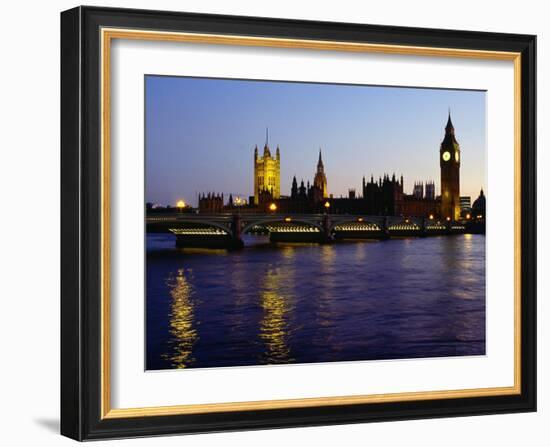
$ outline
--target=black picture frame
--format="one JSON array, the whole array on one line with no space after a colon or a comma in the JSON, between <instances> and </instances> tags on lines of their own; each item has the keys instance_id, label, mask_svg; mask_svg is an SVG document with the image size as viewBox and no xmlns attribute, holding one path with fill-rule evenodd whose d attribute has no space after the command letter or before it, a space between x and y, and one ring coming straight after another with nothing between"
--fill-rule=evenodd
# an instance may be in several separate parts
<instances>
[{"instance_id":1,"label":"black picture frame","mask_svg":"<svg viewBox=\"0 0 550 447\"><path fill-rule=\"evenodd\" d=\"M61 434L79 440L305 426L536 411L536 51L536 36L509 34L262 18L92 7L78 7L61 13L61 372ZM349 42L516 52L521 53L521 359L521 393L514 395L361 404L161 416L101 419L101 257L100 248L101 228L100 137L101 133L100 50L100 29L104 27L187 32Z\"/></svg>"}]
</instances>

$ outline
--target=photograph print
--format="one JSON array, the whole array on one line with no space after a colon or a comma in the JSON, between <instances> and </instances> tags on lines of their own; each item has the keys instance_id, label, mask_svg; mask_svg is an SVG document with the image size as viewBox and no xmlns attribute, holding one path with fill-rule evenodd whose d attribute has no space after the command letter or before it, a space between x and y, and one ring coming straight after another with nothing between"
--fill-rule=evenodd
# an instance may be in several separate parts
<instances>
[{"instance_id":1,"label":"photograph print","mask_svg":"<svg viewBox=\"0 0 550 447\"><path fill-rule=\"evenodd\" d=\"M385 360L486 355L485 223L486 219L486 91L146 75L145 80L145 168L146 370L156 370Z\"/></svg>"}]
</instances>

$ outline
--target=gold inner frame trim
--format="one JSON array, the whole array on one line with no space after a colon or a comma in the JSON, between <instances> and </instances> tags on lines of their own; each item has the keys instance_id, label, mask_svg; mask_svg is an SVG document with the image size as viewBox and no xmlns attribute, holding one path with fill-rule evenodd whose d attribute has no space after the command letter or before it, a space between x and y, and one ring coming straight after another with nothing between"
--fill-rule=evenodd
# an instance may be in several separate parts
<instances>
[{"instance_id":1,"label":"gold inner frame trim","mask_svg":"<svg viewBox=\"0 0 550 447\"><path fill-rule=\"evenodd\" d=\"M194 414L218 412L244 411L358 404L507 395L520 394L521 388L521 214L521 53L508 52L362 43L244 36L152 31L112 28L101 28L101 43L101 200L101 294L101 419ZM314 398L290 399L148 407L136 408L111 408L110 327L110 132L110 99L111 43L113 39L120 39L264 47L404 55L514 61L514 67L514 289L514 385L507 387L481 388L380 394L318 397Z\"/></svg>"}]
</instances>

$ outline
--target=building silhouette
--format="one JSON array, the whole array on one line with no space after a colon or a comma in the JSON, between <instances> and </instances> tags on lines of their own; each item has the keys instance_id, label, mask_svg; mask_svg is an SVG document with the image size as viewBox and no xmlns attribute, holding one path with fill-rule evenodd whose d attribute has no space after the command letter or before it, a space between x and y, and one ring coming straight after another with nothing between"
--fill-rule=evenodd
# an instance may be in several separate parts
<instances>
[{"instance_id":1,"label":"building silhouette","mask_svg":"<svg viewBox=\"0 0 550 447\"><path fill-rule=\"evenodd\" d=\"M268 131L266 128L266 140L263 151L263 155L260 157L258 153L258 149L257 144L254 150L254 204L257 205L260 203L260 193L263 191L268 191L273 199L278 199L280 196L280 150L277 145L275 157L272 157L268 142Z\"/></svg>"},{"instance_id":2,"label":"building silhouette","mask_svg":"<svg viewBox=\"0 0 550 447\"><path fill-rule=\"evenodd\" d=\"M199 194L198 204L199 212L202 213L219 213L223 211L224 207L224 195L216 193L209 193L205 194Z\"/></svg>"},{"instance_id":3,"label":"building silhouette","mask_svg":"<svg viewBox=\"0 0 550 447\"><path fill-rule=\"evenodd\" d=\"M328 196L327 179L326 175L324 171L324 165L322 160L321 149L319 149L319 157L317 165L317 169L316 173L314 177L313 185L317 188L322 192L322 198L327 198Z\"/></svg>"},{"instance_id":4,"label":"building silhouette","mask_svg":"<svg viewBox=\"0 0 550 447\"><path fill-rule=\"evenodd\" d=\"M425 185L425 199L431 200L435 200L436 197L435 192L435 183L432 181L427 181Z\"/></svg>"},{"instance_id":5,"label":"building silhouette","mask_svg":"<svg viewBox=\"0 0 550 447\"><path fill-rule=\"evenodd\" d=\"M296 178L296 176L294 175L291 188L291 199L296 200L298 197L298 186Z\"/></svg>"},{"instance_id":6,"label":"building silhouette","mask_svg":"<svg viewBox=\"0 0 550 447\"><path fill-rule=\"evenodd\" d=\"M423 198L424 196L424 183L422 182L416 182L414 183L413 192L413 196L418 199Z\"/></svg>"},{"instance_id":7,"label":"building silhouette","mask_svg":"<svg viewBox=\"0 0 550 447\"><path fill-rule=\"evenodd\" d=\"M369 214L388 215L394 215L399 213L399 206L403 200L403 176L401 176L400 181L396 179L395 174L390 178L389 174L385 174L376 181L371 174L371 180L365 183L365 177L363 177L362 187L363 191L363 198L366 202L365 207L365 212Z\"/></svg>"},{"instance_id":8,"label":"building silhouette","mask_svg":"<svg viewBox=\"0 0 550 447\"><path fill-rule=\"evenodd\" d=\"M403 196L403 201L398 205L396 214L408 217L410 216L421 217L432 217L439 216L439 208L440 204L438 200L430 197L425 194L421 197L413 194Z\"/></svg>"},{"instance_id":9,"label":"building silhouette","mask_svg":"<svg viewBox=\"0 0 550 447\"><path fill-rule=\"evenodd\" d=\"M441 217L446 219L449 218L455 220L460 219L460 146L455 137L455 130L453 126L449 111L448 121L445 128L445 135L440 147L441 189Z\"/></svg>"},{"instance_id":10,"label":"building silhouette","mask_svg":"<svg viewBox=\"0 0 550 447\"><path fill-rule=\"evenodd\" d=\"M460 203L461 211L471 209L471 197L469 196L460 196Z\"/></svg>"},{"instance_id":11,"label":"building silhouette","mask_svg":"<svg viewBox=\"0 0 550 447\"><path fill-rule=\"evenodd\" d=\"M473 212L475 218L484 219L486 218L486 198L484 194L483 189L481 189L478 198L473 202L472 207L472 214Z\"/></svg>"},{"instance_id":12,"label":"building silhouette","mask_svg":"<svg viewBox=\"0 0 550 447\"><path fill-rule=\"evenodd\" d=\"M320 148L315 174L312 182L303 179L299 182L294 174L288 197L280 194L280 150L277 145L275 157L271 154L267 129L265 143L262 156L258 155L258 146L254 150L254 194L248 202L239 199L238 204L230 193L227 206L224 202L223 194L213 193L199 195L199 212L210 213L227 212L239 208L239 213L272 212L283 213L320 213L355 214L413 217L425 217L458 220L468 216L471 210L473 214L485 216L485 197L482 191L470 210L470 197L460 197L460 146L456 139L454 128L449 111L444 138L440 145L439 155L441 174L441 195L436 197L435 184L432 180L414 182L411 194L405 193L403 174L398 179L395 174L385 174L377 179L371 174L369 181L363 176L361 189L349 188L347 196L334 197L328 193L327 178Z\"/></svg>"}]
</instances>

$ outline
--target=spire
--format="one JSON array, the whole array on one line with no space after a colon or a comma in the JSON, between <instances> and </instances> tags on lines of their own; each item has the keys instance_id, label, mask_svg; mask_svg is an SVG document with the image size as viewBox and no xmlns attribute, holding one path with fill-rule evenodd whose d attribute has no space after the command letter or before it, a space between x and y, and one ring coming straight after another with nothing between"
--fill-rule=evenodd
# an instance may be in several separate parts
<instances>
[{"instance_id":1,"label":"spire","mask_svg":"<svg viewBox=\"0 0 550 447\"><path fill-rule=\"evenodd\" d=\"M318 175L320 173L322 174L324 171L324 167L322 159L321 150L321 148L319 148L319 157L317 165L317 171Z\"/></svg>"},{"instance_id":2,"label":"spire","mask_svg":"<svg viewBox=\"0 0 550 447\"><path fill-rule=\"evenodd\" d=\"M449 109L448 116L448 120L445 129L445 135L441 144L440 150L451 150L458 149L459 145L456 139L455 134L455 130L451 119L450 108Z\"/></svg>"},{"instance_id":3,"label":"spire","mask_svg":"<svg viewBox=\"0 0 550 447\"><path fill-rule=\"evenodd\" d=\"M324 168L323 162L322 159L321 148L319 148L319 154L318 163L317 165L318 171L322 171Z\"/></svg>"},{"instance_id":4,"label":"spire","mask_svg":"<svg viewBox=\"0 0 550 447\"><path fill-rule=\"evenodd\" d=\"M450 106L449 108L448 115L448 119L447 123L445 127L446 133L449 134L449 133L454 134L454 127L452 123L450 111Z\"/></svg>"},{"instance_id":5,"label":"spire","mask_svg":"<svg viewBox=\"0 0 550 447\"><path fill-rule=\"evenodd\" d=\"M268 144L268 129L266 126L266 137L263 153L264 160L271 156L271 153Z\"/></svg>"},{"instance_id":6,"label":"spire","mask_svg":"<svg viewBox=\"0 0 550 447\"><path fill-rule=\"evenodd\" d=\"M296 176L294 175L291 188L291 196L293 199L297 198L298 192L298 187L297 183Z\"/></svg>"},{"instance_id":7,"label":"spire","mask_svg":"<svg viewBox=\"0 0 550 447\"><path fill-rule=\"evenodd\" d=\"M264 159L270 158L271 156L271 154L269 146L269 139L268 128L266 125L266 138L264 147L263 151L263 155Z\"/></svg>"}]
</instances>

